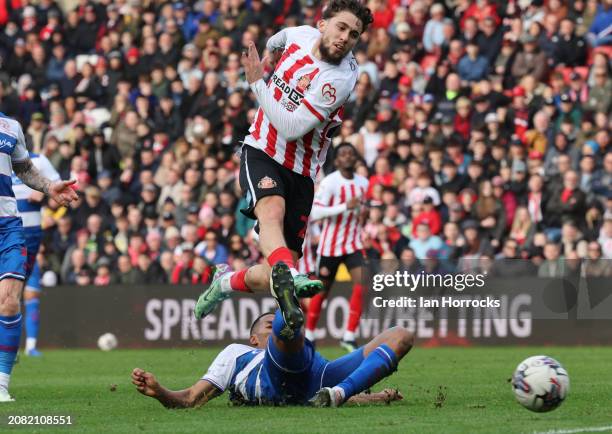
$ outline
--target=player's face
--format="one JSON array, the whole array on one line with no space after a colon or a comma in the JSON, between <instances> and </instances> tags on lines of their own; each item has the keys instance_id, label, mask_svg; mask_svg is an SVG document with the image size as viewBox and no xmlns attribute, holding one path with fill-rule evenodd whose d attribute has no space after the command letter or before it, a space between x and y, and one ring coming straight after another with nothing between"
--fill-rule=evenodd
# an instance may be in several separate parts
<instances>
[{"instance_id":1,"label":"player's face","mask_svg":"<svg viewBox=\"0 0 612 434\"><path fill-rule=\"evenodd\" d=\"M350 170L348 169L354 170L357 159L357 155L353 149L347 146L343 146L339 151L336 157L336 165L338 169L345 170Z\"/></svg>"},{"instance_id":2,"label":"player's face","mask_svg":"<svg viewBox=\"0 0 612 434\"><path fill-rule=\"evenodd\" d=\"M256 329L250 339L251 344L259 348L265 348L269 337L272 332L272 323L274 319L274 315L270 314L261 319Z\"/></svg>"},{"instance_id":3,"label":"player's face","mask_svg":"<svg viewBox=\"0 0 612 434\"><path fill-rule=\"evenodd\" d=\"M362 24L358 17L347 11L341 11L333 17L327 20L320 20L319 27L322 33L320 48L321 55L325 61L330 63L339 64L346 55L352 50L359 39L362 29Z\"/></svg>"}]
</instances>

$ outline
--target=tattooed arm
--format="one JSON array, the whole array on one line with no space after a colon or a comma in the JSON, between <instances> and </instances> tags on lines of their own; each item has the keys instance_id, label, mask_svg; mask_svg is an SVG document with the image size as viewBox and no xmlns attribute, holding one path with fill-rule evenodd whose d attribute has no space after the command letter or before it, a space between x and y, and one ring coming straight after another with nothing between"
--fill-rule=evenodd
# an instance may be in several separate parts
<instances>
[{"instance_id":1,"label":"tattooed arm","mask_svg":"<svg viewBox=\"0 0 612 434\"><path fill-rule=\"evenodd\" d=\"M26 185L35 190L43 193L53 199L61 205L67 205L71 202L78 199L78 196L72 187L76 182L76 180L64 181L58 181L54 182L42 175L29 158L18 161L13 161L12 165L15 173Z\"/></svg>"},{"instance_id":2,"label":"tattooed arm","mask_svg":"<svg viewBox=\"0 0 612 434\"><path fill-rule=\"evenodd\" d=\"M52 182L41 174L39 170L35 167L30 159L17 162L13 162L13 169L18 178L29 187L40 192L42 192L46 195L49 195Z\"/></svg>"}]
</instances>

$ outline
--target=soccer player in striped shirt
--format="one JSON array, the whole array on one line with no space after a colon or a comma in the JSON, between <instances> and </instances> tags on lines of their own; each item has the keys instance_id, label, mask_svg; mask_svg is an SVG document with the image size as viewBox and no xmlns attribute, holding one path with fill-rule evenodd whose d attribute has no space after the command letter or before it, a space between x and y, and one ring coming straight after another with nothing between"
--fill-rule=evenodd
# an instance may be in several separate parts
<instances>
[{"instance_id":1,"label":"soccer player in striped shirt","mask_svg":"<svg viewBox=\"0 0 612 434\"><path fill-rule=\"evenodd\" d=\"M397 391L389 390L364 396L360 394L397 370L399 362L410 350L413 344L413 334L401 327L395 327L384 331L363 347L351 353L332 361L327 360L314 350L313 344L306 339L299 329L290 338L285 333L286 325L281 314L278 310L276 313L266 313L257 318L251 327L249 345L233 344L226 347L215 359L204 376L189 388L177 391L168 390L160 384L152 373L136 368L131 373L132 382L141 394L155 398L167 408L188 408L202 406L228 389L230 400L236 404L259 405L308 405L337 407L348 401L362 403L381 401L386 402L402 398Z\"/></svg>"},{"instance_id":2,"label":"soccer player in striped shirt","mask_svg":"<svg viewBox=\"0 0 612 434\"><path fill-rule=\"evenodd\" d=\"M263 79L265 59L262 63L253 42L243 56L242 60L247 80L260 105L241 152L240 185L247 196L249 207L241 212L256 220L260 236L260 247L267 262L236 272L230 272L227 266L217 267L211 285L200 297L196 305L195 313L197 318L205 316L234 291L271 290L290 328L302 326L304 319L297 297L310 296L324 288L322 282L311 280L296 271L295 264L301 254L304 235L314 196L314 178L325 159L332 131L340 125L342 109L355 85L358 74L358 66L351 51L362 33L373 20L371 11L356 0L331 0L316 27L304 26L283 29L267 41L267 48L276 61L275 69L267 84ZM280 275L274 267L280 264L287 264L293 277L286 287L279 287L274 282Z\"/></svg>"},{"instance_id":3,"label":"soccer player in striped shirt","mask_svg":"<svg viewBox=\"0 0 612 434\"><path fill-rule=\"evenodd\" d=\"M0 113L0 402L14 401L8 391L11 372L19 346L22 324L20 309L20 302L26 274L27 251L24 238L22 220L18 213L17 202L12 187L11 175L13 171L22 182L34 190L42 192L62 205L66 205L79 198L71 186L77 181L52 181L41 175L40 171L33 165L28 153L22 128L18 122Z\"/></svg>"},{"instance_id":4,"label":"soccer player in striped shirt","mask_svg":"<svg viewBox=\"0 0 612 434\"><path fill-rule=\"evenodd\" d=\"M321 182L314 201L311 217L314 221L322 221L323 227L317 250L317 273L324 283L325 290L313 296L308 306L306 325L306 338L314 342L315 337L314 332L320 315L322 304L333 283L339 265L344 262L350 273L353 284L347 328L341 341L341 346L348 351L353 351L357 348L355 333L358 328L363 306L363 273L364 259L362 233L365 216L364 202L369 180L354 172L359 155L352 144L344 142L335 149L335 163L337 170L325 177Z\"/></svg>"}]
</instances>

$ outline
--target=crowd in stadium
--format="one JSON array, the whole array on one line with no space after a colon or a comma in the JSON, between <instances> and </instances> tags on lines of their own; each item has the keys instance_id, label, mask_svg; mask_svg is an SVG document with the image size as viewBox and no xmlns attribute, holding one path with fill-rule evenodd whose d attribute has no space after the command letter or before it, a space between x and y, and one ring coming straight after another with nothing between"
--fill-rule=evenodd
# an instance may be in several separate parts
<instances>
[{"instance_id":1,"label":"crowd in stadium","mask_svg":"<svg viewBox=\"0 0 612 434\"><path fill-rule=\"evenodd\" d=\"M413 271L421 268L417 258L429 260L428 270L470 270L478 259L524 258L539 266L540 276L559 276L566 260L589 259L590 275L612 276L612 267L603 258L612 258L612 146L610 142L612 95L612 2L608 0L544 0L492 1L370 0L375 20L354 51L361 75L344 112L344 120L332 143L352 142L364 157L358 171L369 178L366 243L370 257L400 260ZM227 262L237 270L261 260L251 229L253 222L239 212L246 205L237 184L238 152L257 109L241 69L240 54L251 40L263 52L267 38L283 27L317 23L323 6L316 0L202 0L198 1L80 0L74 9L61 9L54 0L0 0L0 111L21 121L32 151L46 155L64 179L78 179L79 202L68 209L49 201L43 211L44 238L38 258L46 284L105 285L115 283L201 283L209 280L211 265ZM333 171L331 151L324 172ZM516 268L500 267L500 273L514 273Z\"/></svg>"}]
</instances>

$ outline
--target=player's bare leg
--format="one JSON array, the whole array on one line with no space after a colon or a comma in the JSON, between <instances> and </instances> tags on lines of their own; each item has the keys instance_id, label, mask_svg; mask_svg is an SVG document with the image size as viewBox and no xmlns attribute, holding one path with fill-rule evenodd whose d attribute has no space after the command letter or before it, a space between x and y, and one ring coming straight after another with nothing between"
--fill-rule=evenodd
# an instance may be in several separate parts
<instances>
[{"instance_id":1,"label":"player's bare leg","mask_svg":"<svg viewBox=\"0 0 612 434\"><path fill-rule=\"evenodd\" d=\"M24 284L22 280L11 278L5 278L0 281L0 391L0 402L8 402L13 401L8 392L8 388L12 369L17 353L19 345L22 325L20 309L21 309L20 302L21 294Z\"/></svg>"},{"instance_id":2,"label":"player's bare leg","mask_svg":"<svg viewBox=\"0 0 612 434\"><path fill-rule=\"evenodd\" d=\"M277 195L262 197L256 204L254 212L259 223L259 246L263 255L268 258L276 251L280 248L284 248L288 250L283 233L283 224L285 213L285 199L281 196ZM291 262L293 257L289 257Z\"/></svg>"},{"instance_id":3,"label":"player's bare leg","mask_svg":"<svg viewBox=\"0 0 612 434\"><path fill-rule=\"evenodd\" d=\"M258 264L233 273L225 263L217 266L210 286L203 293L198 299L194 313L196 318L200 319L212 312L220 302L228 298L232 292L271 292L272 266L282 262L288 266L293 280L292 284L293 290L298 298L310 297L320 291L323 284L317 280L311 280L306 276L298 273L295 267L299 257L298 253L287 248L283 233L283 224L285 209L285 202L281 196L275 195L262 198L257 203L255 211L260 226L259 240L260 248L268 263Z\"/></svg>"},{"instance_id":4,"label":"player's bare leg","mask_svg":"<svg viewBox=\"0 0 612 434\"><path fill-rule=\"evenodd\" d=\"M383 332L359 350L363 355L363 360L360 365L345 378L333 387L323 387L310 401L312 405L322 407L328 406L336 407L341 405L353 396L374 385L395 371L399 362L412 348L414 341L414 335L402 327L394 327Z\"/></svg>"}]
</instances>

